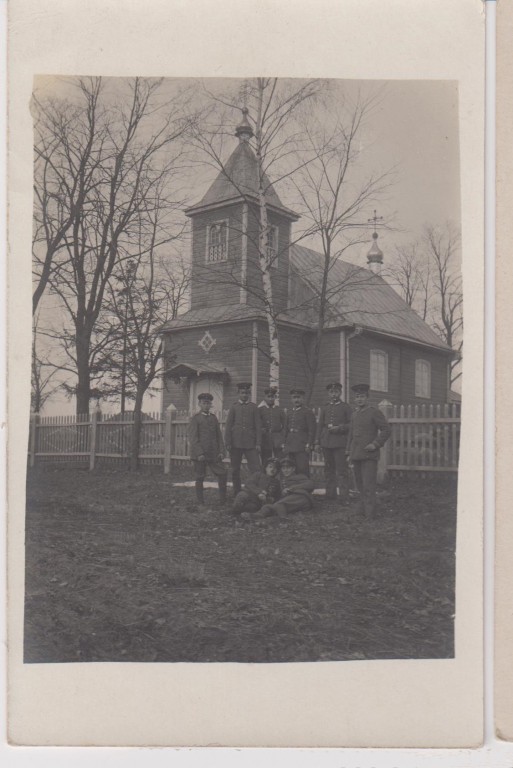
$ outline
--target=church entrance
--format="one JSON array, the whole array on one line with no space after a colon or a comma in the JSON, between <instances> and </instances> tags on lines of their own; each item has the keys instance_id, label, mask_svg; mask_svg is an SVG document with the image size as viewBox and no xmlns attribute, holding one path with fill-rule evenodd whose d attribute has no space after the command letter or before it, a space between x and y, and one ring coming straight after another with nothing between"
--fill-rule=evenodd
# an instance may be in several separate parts
<instances>
[{"instance_id":1,"label":"church entrance","mask_svg":"<svg viewBox=\"0 0 513 768\"><path fill-rule=\"evenodd\" d=\"M212 412L219 416L222 410L223 396L223 381L218 377L205 375L201 375L190 380L190 408L191 412L195 412L198 407L198 403L197 398L200 393L207 392L213 395Z\"/></svg>"}]
</instances>

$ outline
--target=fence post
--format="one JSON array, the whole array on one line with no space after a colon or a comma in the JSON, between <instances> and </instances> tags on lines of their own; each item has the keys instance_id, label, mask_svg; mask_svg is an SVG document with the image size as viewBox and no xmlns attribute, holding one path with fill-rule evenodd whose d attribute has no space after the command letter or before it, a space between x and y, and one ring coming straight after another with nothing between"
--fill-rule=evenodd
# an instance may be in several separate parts
<instances>
[{"instance_id":1,"label":"fence post","mask_svg":"<svg viewBox=\"0 0 513 768\"><path fill-rule=\"evenodd\" d=\"M30 418L29 435L29 465L31 468L35 466L36 455L37 445L37 427L39 420L39 414L35 412L31 412Z\"/></svg>"},{"instance_id":2,"label":"fence post","mask_svg":"<svg viewBox=\"0 0 513 768\"><path fill-rule=\"evenodd\" d=\"M96 457L98 432L97 425L99 420L101 420L101 411L99 403L91 414L90 433L90 454L89 469L90 471L94 470Z\"/></svg>"},{"instance_id":3,"label":"fence post","mask_svg":"<svg viewBox=\"0 0 513 768\"><path fill-rule=\"evenodd\" d=\"M378 483L383 483L387 478L388 454L388 443L385 443L385 446L380 451L378 462L377 475ZM392 410L392 403L387 400L383 400L378 404L378 408L380 409L387 419L389 418Z\"/></svg>"},{"instance_id":4,"label":"fence post","mask_svg":"<svg viewBox=\"0 0 513 768\"><path fill-rule=\"evenodd\" d=\"M166 410L164 416L165 420L164 433L164 473L168 475L170 471L172 450L173 430L173 423L174 413L176 409L174 405L170 404Z\"/></svg>"}]
</instances>

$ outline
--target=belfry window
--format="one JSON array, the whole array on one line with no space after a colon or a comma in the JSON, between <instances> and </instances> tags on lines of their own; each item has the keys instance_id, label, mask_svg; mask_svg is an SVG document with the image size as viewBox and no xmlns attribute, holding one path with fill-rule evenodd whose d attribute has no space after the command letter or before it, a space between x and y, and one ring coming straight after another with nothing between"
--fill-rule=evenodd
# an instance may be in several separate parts
<instances>
[{"instance_id":1,"label":"belfry window","mask_svg":"<svg viewBox=\"0 0 513 768\"><path fill-rule=\"evenodd\" d=\"M228 221L219 221L209 225L208 230L206 262L211 263L226 261L228 258Z\"/></svg>"}]
</instances>

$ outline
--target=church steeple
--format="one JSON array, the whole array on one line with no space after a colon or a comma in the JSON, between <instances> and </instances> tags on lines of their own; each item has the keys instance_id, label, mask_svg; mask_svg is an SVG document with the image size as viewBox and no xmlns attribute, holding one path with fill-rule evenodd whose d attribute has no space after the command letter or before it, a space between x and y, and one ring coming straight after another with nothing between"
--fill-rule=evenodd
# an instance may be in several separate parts
<instances>
[{"instance_id":1,"label":"church steeple","mask_svg":"<svg viewBox=\"0 0 513 768\"><path fill-rule=\"evenodd\" d=\"M380 274L383 263L383 253L379 247L377 242L378 238L378 234L376 230L377 224L378 221L383 219L383 217L378 217L375 209L374 212L374 216L367 221L374 223L374 231L372 235L373 243L367 255L367 265L370 270L377 274Z\"/></svg>"},{"instance_id":2,"label":"church steeple","mask_svg":"<svg viewBox=\"0 0 513 768\"><path fill-rule=\"evenodd\" d=\"M255 135L248 119L248 109L245 107L243 107L242 112L243 117L241 123L237 127L234 134L238 137L240 142L247 142Z\"/></svg>"}]
</instances>

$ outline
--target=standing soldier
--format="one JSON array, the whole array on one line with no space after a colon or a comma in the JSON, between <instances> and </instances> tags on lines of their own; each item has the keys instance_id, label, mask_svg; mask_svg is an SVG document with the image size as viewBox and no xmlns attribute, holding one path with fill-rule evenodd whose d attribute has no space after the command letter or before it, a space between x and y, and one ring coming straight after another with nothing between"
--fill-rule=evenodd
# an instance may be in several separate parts
<instances>
[{"instance_id":1,"label":"standing soldier","mask_svg":"<svg viewBox=\"0 0 513 768\"><path fill-rule=\"evenodd\" d=\"M264 468L269 458L280 458L282 453L285 437L286 418L284 409L275 404L277 393L276 387L271 387L264 390L264 402L259 407L259 411L261 419L262 431L261 458Z\"/></svg>"},{"instance_id":2,"label":"standing soldier","mask_svg":"<svg viewBox=\"0 0 513 768\"><path fill-rule=\"evenodd\" d=\"M367 517L372 517L375 511L376 497L377 467L380 449L391 435L391 428L385 416L378 408L372 406L368 404L369 386L365 384L359 384L352 387L356 406L356 410L353 414L348 437L347 446L348 460L354 467L356 485L360 494L359 511L364 512Z\"/></svg>"},{"instance_id":3,"label":"standing soldier","mask_svg":"<svg viewBox=\"0 0 513 768\"><path fill-rule=\"evenodd\" d=\"M261 468L259 456L261 441L261 420L257 405L250 402L251 384L247 383L238 383L239 400L231 406L227 418L225 429L225 443L231 459L233 490L235 497L241 490L240 468L243 456L246 457L250 473L258 472Z\"/></svg>"},{"instance_id":4,"label":"standing soldier","mask_svg":"<svg viewBox=\"0 0 513 768\"><path fill-rule=\"evenodd\" d=\"M316 425L315 415L312 410L304 405L305 390L297 388L290 389L293 406L291 410L287 411L286 420L286 435L284 447L284 453L290 456L293 460L298 473L309 476L310 470L309 462L310 454L314 444Z\"/></svg>"},{"instance_id":5,"label":"standing soldier","mask_svg":"<svg viewBox=\"0 0 513 768\"><path fill-rule=\"evenodd\" d=\"M334 382L327 385L330 400L328 404L321 407L317 426L316 447L322 448L324 458L326 486L326 499L337 499L337 483L341 505L346 505L349 500L348 477L348 467L346 459L346 445L352 413L351 407L341 400L342 386L339 382Z\"/></svg>"},{"instance_id":6,"label":"standing soldier","mask_svg":"<svg viewBox=\"0 0 513 768\"><path fill-rule=\"evenodd\" d=\"M195 473L195 479L196 499L200 505L204 505L204 495L203 484L208 466L218 479L220 501L223 505L226 501L227 472L223 464L224 446L220 427L217 417L210 413L213 397L211 393L199 393L198 398L200 411L191 418L188 431L190 456L193 462Z\"/></svg>"}]
</instances>

